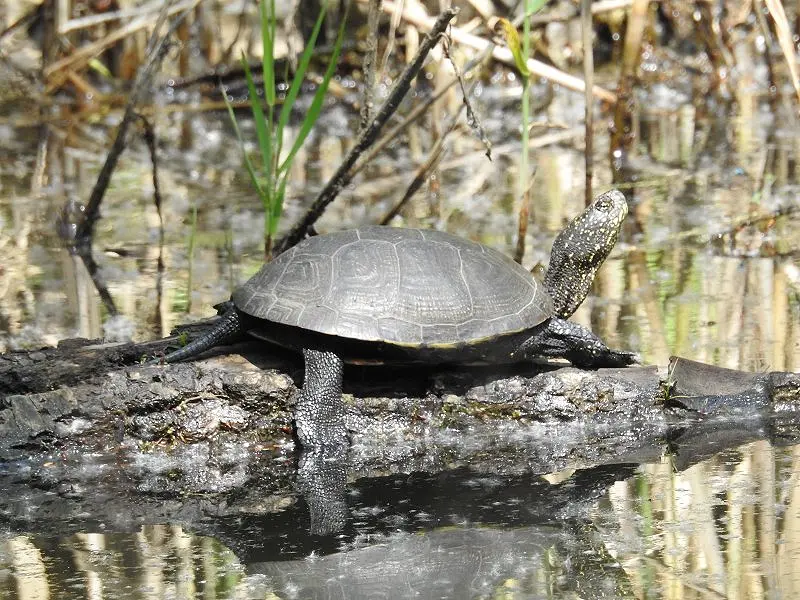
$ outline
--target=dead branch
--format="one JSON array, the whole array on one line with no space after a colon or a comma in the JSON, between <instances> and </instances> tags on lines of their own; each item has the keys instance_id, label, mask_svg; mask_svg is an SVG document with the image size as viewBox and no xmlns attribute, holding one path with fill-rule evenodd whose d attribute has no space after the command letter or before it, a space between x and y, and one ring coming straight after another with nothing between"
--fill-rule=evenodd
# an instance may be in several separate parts
<instances>
[{"instance_id":1,"label":"dead branch","mask_svg":"<svg viewBox=\"0 0 800 600\"><path fill-rule=\"evenodd\" d=\"M451 8L443 12L436 20L416 55L395 84L386 100L370 124L362 132L352 148L329 181L323 188L301 221L282 239L274 247L275 256L296 244L304 238L327 207L352 178L351 169L361 155L376 139L382 128L394 113L407 92L413 80L421 69L428 54L438 41L450 22L458 14L458 9Z\"/></svg>"}]
</instances>

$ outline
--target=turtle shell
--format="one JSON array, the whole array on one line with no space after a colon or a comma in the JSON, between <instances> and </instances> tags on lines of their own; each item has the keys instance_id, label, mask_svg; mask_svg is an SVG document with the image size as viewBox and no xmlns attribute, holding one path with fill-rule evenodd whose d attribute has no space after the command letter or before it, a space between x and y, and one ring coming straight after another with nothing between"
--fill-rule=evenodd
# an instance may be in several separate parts
<instances>
[{"instance_id":1,"label":"turtle shell","mask_svg":"<svg viewBox=\"0 0 800 600\"><path fill-rule=\"evenodd\" d=\"M337 337L415 347L452 347L485 342L494 338L530 329L552 316L552 300L541 285L525 269L502 254L477 243L438 231L384 227L365 227L308 238L262 267L260 271L234 292L232 300L240 311L255 318Z\"/></svg>"}]
</instances>

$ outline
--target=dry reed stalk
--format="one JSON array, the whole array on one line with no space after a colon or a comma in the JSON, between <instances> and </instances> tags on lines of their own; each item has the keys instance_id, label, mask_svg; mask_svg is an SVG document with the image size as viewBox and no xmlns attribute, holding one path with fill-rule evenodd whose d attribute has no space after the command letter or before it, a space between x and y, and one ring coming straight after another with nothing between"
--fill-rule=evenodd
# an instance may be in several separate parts
<instances>
[{"instance_id":1,"label":"dry reed stalk","mask_svg":"<svg viewBox=\"0 0 800 600\"><path fill-rule=\"evenodd\" d=\"M379 35L379 22L382 0L370 0L368 15L368 32L366 40L367 45L362 65L364 80L364 93L363 104L361 108L359 131L363 131L368 125L372 118L375 109L374 105L377 64L377 58Z\"/></svg>"},{"instance_id":2,"label":"dry reed stalk","mask_svg":"<svg viewBox=\"0 0 800 600\"><path fill-rule=\"evenodd\" d=\"M628 77L634 76L640 60L642 41L646 23L649 5L649 0L634 0L632 4L631 11L628 19L628 23L623 52L622 75Z\"/></svg>"},{"instance_id":3,"label":"dry reed stalk","mask_svg":"<svg viewBox=\"0 0 800 600\"><path fill-rule=\"evenodd\" d=\"M511 66L516 65L511 50L506 47L495 46L489 41L481 37L470 34L457 27L450 27L450 35L454 41L480 51L492 48L492 56L497 60ZM528 59L527 66L532 75L542 77L573 91L582 93L585 89L585 84L583 80L534 59ZM384 11L394 15L397 11L401 12L403 19L424 31L430 31L436 19L419 10L413 11L399 7L397 3L391 0L384 0ZM592 91L595 96L610 103L616 103L617 99L616 94L598 86L593 86ZM357 0L364 3L370 0Z\"/></svg>"},{"instance_id":4,"label":"dry reed stalk","mask_svg":"<svg viewBox=\"0 0 800 600\"><path fill-rule=\"evenodd\" d=\"M150 13L130 22L98 41L83 47L66 57L50 64L44 69L44 75L49 81L47 88L48 93L59 87L63 82L69 70L81 66L108 47L137 31L155 23L159 17L158 13ZM185 0L168 7L168 16L193 9L201 0ZM163 6L163 2L157 2L159 8Z\"/></svg>"},{"instance_id":5,"label":"dry reed stalk","mask_svg":"<svg viewBox=\"0 0 800 600\"><path fill-rule=\"evenodd\" d=\"M91 15L65 20L58 28L59 34L63 35L70 32L91 27L116 20L126 19L148 15L156 17L161 9L163 2L156 0L139 7L126 9Z\"/></svg>"},{"instance_id":6,"label":"dry reed stalk","mask_svg":"<svg viewBox=\"0 0 800 600\"><path fill-rule=\"evenodd\" d=\"M633 4L634 0L599 0L591 3L591 12L593 15L605 12L626 8L630 7Z\"/></svg>"},{"instance_id":7,"label":"dry reed stalk","mask_svg":"<svg viewBox=\"0 0 800 600\"><path fill-rule=\"evenodd\" d=\"M389 58L393 53L397 29L401 21L401 13L399 11L392 15L391 14L390 27L387 38L387 44L383 54L380 66L377 70L378 76L378 80L382 80ZM399 0L402 7L404 0Z\"/></svg>"},{"instance_id":8,"label":"dry reed stalk","mask_svg":"<svg viewBox=\"0 0 800 600\"><path fill-rule=\"evenodd\" d=\"M797 64L792 34L783 6L779 0L764 0L765 3L774 22L776 31L780 46L789 68L792 84L800 100L800 80L798 76ZM754 10L759 10L758 5Z\"/></svg>"}]
</instances>

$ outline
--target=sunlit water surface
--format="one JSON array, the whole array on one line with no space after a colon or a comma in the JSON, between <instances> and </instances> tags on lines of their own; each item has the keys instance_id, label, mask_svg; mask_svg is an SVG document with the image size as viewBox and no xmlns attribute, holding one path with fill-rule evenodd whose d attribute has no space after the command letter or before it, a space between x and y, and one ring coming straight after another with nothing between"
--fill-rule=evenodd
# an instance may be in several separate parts
<instances>
[{"instance_id":1,"label":"sunlit water surface","mask_svg":"<svg viewBox=\"0 0 800 600\"><path fill-rule=\"evenodd\" d=\"M518 519L536 509L536 501L511 496L503 476L473 484L467 472L447 481L454 491L440 495L456 507L445 515L401 508L415 503L419 489L400 490L390 506L374 506L356 494L347 504L354 517L386 513L380 531L365 527L349 537L317 542L306 535L300 547L263 537L255 517L244 517L231 540L208 538L171 523L152 523L134 531L108 531L96 524L59 533L37 533L35 516L27 515L28 533L14 526L20 515L5 515L8 525L0 525L0 598L613 598L792 598L800 596L800 446L791 445L797 432L787 428L779 440L767 433L702 460L678 465L666 444L661 461L626 467L604 489L601 499L581 514ZM638 115L637 184L627 189L632 210L620 244L601 272L594 292L573 319L593 327L611 345L640 352L645 362L664 365L670 353L745 371L797 370L800 360L797 290L800 235L797 215L742 222L743 215L767 215L798 204L798 134L780 130L766 106L749 119L721 116L714 123L695 121L690 104L660 108L654 99L652 111ZM167 333L176 323L206 316L262 263L262 209L249 187L224 114L182 121L174 115L159 124L165 243L160 250L150 163L140 143L123 156L104 204L94 249L122 318L108 320L82 264L65 250L55 225L68 194L86 199L108 145L61 148L65 160L36 195L30 195L36 130L16 131L0 159L0 350L32 348L75 336L144 339ZM478 102L496 149L494 162L487 161L479 144L467 134L456 136L436 175L394 223L443 228L511 253L515 243L516 146L504 143L517 137L515 82L497 79L497 88L480 87ZM525 265L545 262L560 225L579 211L583 201L582 128L543 130L546 137L532 155L537 168ZM375 221L397 201L425 154L399 142L330 208L317 229L326 231ZM285 227L295 220L349 147L356 115L343 105L332 106L294 168ZM576 95L558 95L539 120L549 123L576 122L583 110ZM596 189L610 187L606 136L596 138ZM175 141L183 126L193 131L193 149L179 152ZM412 147L430 145L430 131L423 127L411 131ZM488 486L478 505L456 489ZM498 507L499 517L471 520L485 505ZM166 267L159 291L156 263L161 250ZM721 126L725 133L709 143L707 133Z\"/></svg>"},{"instance_id":2,"label":"sunlit water surface","mask_svg":"<svg viewBox=\"0 0 800 600\"><path fill-rule=\"evenodd\" d=\"M424 503L417 497L396 496L393 507L369 504L367 497L353 496L348 503L354 519L383 512L387 529L379 532L365 528L356 537L342 535L333 545L309 538L302 549L264 530L256 517L243 517L233 532L237 553L216 539L190 532L178 525L146 525L135 531L111 533L96 529L62 536L9 532L0 534L0 595L4 598L105 598L128 599L187 598L320 598L343 599L400 598L795 598L800 591L800 576L796 567L800 545L800 446L775 447L766 441L754 441L678 471L667 454L661 462L632 467L629 478L613 483L582 519L532 519L525 525L523 514L537 510L529 498L522 504L505 490L503 477L447 481L448 486L482 490L480 500L509 515L509 522L470 523L462 516L480 509L469 496L456 510L464 511L443 518L409 507ZM453 498L430 499L458 504Z\"/></svg>"}]
</instances>

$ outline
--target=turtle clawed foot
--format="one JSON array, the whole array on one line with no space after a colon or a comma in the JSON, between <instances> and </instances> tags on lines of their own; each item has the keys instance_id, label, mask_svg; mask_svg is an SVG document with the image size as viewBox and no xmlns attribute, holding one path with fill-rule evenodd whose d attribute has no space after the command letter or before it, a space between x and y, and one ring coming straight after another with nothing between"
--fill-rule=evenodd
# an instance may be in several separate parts
<instances>
[{"instance_id":1,"label":"turtle clawed foot","mask_svg":"<svg viewBox=\"0 0 800 600\"><path fill-rule=\"evenodd\" d=\"M614 368L627 366L640 363L640 359L639 354L625 351L620 351L608 349L608 351L602 355L594 357L594 361L588 366L591 368Z\"/></svg>"},{"instance_id":2,"label":"turtle clawed foot","mask_svg":"<svg viewBox=\"0 0 800 600\"><path fill-rule=\"evenodd\" d=\"M639 354L625 351L617 351L606 348L601 352L594 351L589 355L577 354L566 356L574 366L587 369L610 368L618 368L640 363L640 359Z\"/></svg>"},{"instance_id":3,"label":"turtle clawed foot","mask_svg":"<svg viewBox=\"0 0 800 600\"><path fill-rule=\"evenodd\" d=\"M621 351L615 351L610 351L609 362L614 364L609 366L620 367L636 364L641 364L641 357L636 353Z\"/></svg>"}]
</instances>

